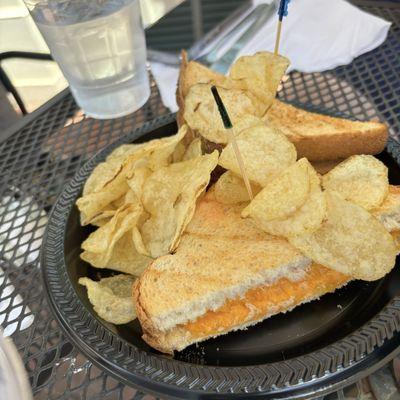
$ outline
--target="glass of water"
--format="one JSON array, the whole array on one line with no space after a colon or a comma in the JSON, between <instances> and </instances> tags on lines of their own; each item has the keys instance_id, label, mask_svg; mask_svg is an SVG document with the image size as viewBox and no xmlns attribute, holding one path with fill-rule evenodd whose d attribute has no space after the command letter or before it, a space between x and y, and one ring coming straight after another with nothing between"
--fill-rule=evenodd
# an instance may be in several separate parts
<instances>
[{"instance_id":1,"label":"glass of water","mask_svg":"<svg viewBox=\"0 0 400 400\"><path fill-rule=\"evenodd\" d=\"M102 119L119 117L130 113L142 107L149 97L150 89L146 65L146 47L139 0L24 0L31 14L51 51L52 56L56 60L69 83L71 91L77 103L88 116Z\"/></svg>"}]
</instances>

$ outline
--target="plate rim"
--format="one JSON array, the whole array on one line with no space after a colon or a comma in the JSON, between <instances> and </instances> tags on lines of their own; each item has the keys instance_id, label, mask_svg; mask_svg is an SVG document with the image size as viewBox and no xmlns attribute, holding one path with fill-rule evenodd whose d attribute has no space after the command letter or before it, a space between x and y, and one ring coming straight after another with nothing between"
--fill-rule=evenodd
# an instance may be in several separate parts
<instances>
[{"instance_id":1,"label":"plate rim","mask_svg":"<svg viewBox=\"0 0 400 400\"><path fill-rule=\"evenodd\" d=\"M46 294L51 308L62 328L75 344L92 362L124 382L152 393L181 398L247 398L251 397L278 398L292 398L296 394L301 398L334 390L344 381L346 385L360 379L360 369L369 373L378 368L383 361L400 352L398 333L400 329L400 297L393 297L384 308L360 328L341 339L323 348L304 355L285 360L260 365L227 367L192 364L141 350L110 330L91 314L81 302L69 278L64 253L65 227L75 200L88 176L96 165L103 160L113 149L122 144L131 142L155 130L175 122L175 114L168 114L147 122L101 150L86 162L65 186L55 202L49 217L42 243L40 258ZM400 144L389 137L386 149L400 167ZM306 104L290 103L308 110L353 119L348 115ZM341 382L335 383L339 375Z\"/></svg>"}]
</instances>

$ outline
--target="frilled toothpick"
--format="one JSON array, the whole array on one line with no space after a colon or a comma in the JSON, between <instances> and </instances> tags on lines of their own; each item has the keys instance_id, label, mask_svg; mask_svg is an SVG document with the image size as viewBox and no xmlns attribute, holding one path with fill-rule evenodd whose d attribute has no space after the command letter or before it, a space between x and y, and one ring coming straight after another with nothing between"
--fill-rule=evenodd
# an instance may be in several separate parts
<instances>
[{"instance_id":1,"label":"frilled toothpick","mask_svg":"<svg viewBox=\"0 0 400 400\"><path fill-rule=\"evenodd\" d=\"M250 200L253 200L253 195L250 183L246 173L244 163L234 134L231 130L232 126L233 127L227 111L217 90L216 86L212 86L211 89L213 95L223 122L225 129L229 132L228 134L230 138L241 173L249 196Z\"/></svg>"},{"instance_id":2,"label":"frilled toothpick","mask_svg":"<svg viewBox=\"0 0 400 400\"><path fill-rule=\"evenodd\" d=\"M288 5L290 1L291 0L280 0L280 2L278 12L278 17L279 15L277 30L275 45L274 52L275 55L278 55L279 50L279 46L281 34L282 24L283 17L288 15Z\"/></svg>"}]
</instances>

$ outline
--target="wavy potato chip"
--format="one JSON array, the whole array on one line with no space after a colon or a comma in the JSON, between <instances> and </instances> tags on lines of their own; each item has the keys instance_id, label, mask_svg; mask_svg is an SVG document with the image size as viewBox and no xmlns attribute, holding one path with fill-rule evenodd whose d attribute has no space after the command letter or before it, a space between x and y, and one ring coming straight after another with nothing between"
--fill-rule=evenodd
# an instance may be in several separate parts
<instances>
[{"instance_id":1,"label":"wavy potato chip","mask_svg":"<svg viewBox=\"0 0 400 400\"><path fill-rule=\"evenodd\" d=\"M112 181L108 182L103 188L96 192L91 193L82 197L77 200L76 204L80 212L81 225L88 225L95 218L101 214L104 210L108 209L110 204L125 194L128 189L128 186L126 182L126 177L123 170L121 170Z\"/></svg>"},{"instance_id":2,"label":"wavy potato chip","mask_svg":"<svg viewBox=\"0 0 400 400\"><path fill-rule=\"evenodd\" d=\"M167 165L177 144L183 139L187 132L187 126L183 126L176 135L169 137L160 139L156 139L140 145L125 145L124 150L120 151L118 147L107 159L106 163L113 165L118 165L118 171L114 177L110 180L108 176L106 180L99 181L97 177L92 179L89 177L89 186L86 190L86 194L77 200L76 204L80 212L82 226L90 223L97 217L114 201L120 198L127 192L129 187L127 182L138 168L145 167L152 169L156 169L162 166ZM125 146L134 146L129 148Z\"/></svg>"},{"instance_id":3,"label":"wavy potato chip","mask_svg":"<svg viewBox=\"0 0 400 400\"><path fill-rule=\"evenodd\" d=\"M131 190L135 195L137 200L140 201L141 197L142 197L143 189L145 183L147 179L151 176L152 172L148 167L139 167L134 170L133 174L127 181L128 185Z\"/></svg>"},{"instance_id":4,"label":"wavy potato chip","mask_svg":"<svg viewBox=\"0 0 400 400\"><path fill-rule=\"evenodd\" d=\"M143 157L148 157L148 163L149 168L156 167L159 165L166 165L172 160L172 156L176 148L184 138L187 133L187 126L183 125L175 135L151 140L143 143L135 144L125 144L118 147L106 158L106 162L117 163L118 161L121 165L130 158L132 162Z\"/></svg>"},{"instance_id":5,"label":"wavy potato chip","mask_svg":"<svg viewBox=\"0 0 400 400\"><path fill-rule=\"evenodd\" d=\"M165 144L174 146L184 137L185 133L184 131L180 131L177 135L173 136L173 140L169 137L160 139L156 139L145 143L135 144L124 144L115 149L106 159L106 161L99 164L95 168L85 183L83 191L83 196L99 191L101 189L117 175L121 170L125 161L132 155L135 154L143 155L147 151L155 150L156 148Z\"/></svg>"},{"instance_id":6,"label":"wavy potato chip","mask_svg":"<svg viewBox=\"0 0 400 400\"><path fill-rule=\"evenodd\" d=\"M92 224L90 225L101 226L108 222L115 214L117 210L123 206L126 202L127 194L125 194L118 199L112 202L89 222ZM129 188L128 191L129 193Z\"/></svg>"},{"instance_id":7,"label":"wavy potato chip","mask_svg":"<svg viewBox=\"0 0 400 400\"><path fill-rule=\"evenodd\" d=\"M148 142L142 143L138 143L124 144L119 146L115 149L107 156L106 161L107 162L116 160L120 160L124 161L127 157L135 153L139 150L146 146L153 146L154 142L155 141L150 141Z\"/></svg>"},{"instance_id":8,"label":"wavy potato chip","mask_svg":"<svg viewBox=\"0 0 400 400\"><path fill-rule=\"evenodd\" d=\"M388 174L388 169L381 161L370 155L355 155L342 162L322 177L323 187L328 190L334 191L338 193L345 199L361 206L368 210L379 207L382 203L388 194L389 189Z\"/></svg>"},{"instance_id":9,"label":"wavy potato chip","mask_svg":"<svg viewBox=\"0 0 400 400\"><path fill-rule=\"evenodd\" d=\"M82 243L82 248L85 250L96 253L100 253L104 255L104 261L107 262L115 244L128 230L135 226L143 210L139 204L134 205L128 204L119 209L108 223L90 234L88 238Z\"/></svg>"},{"instance_id":10,"label":"wavy potato chip","mask_svg":"<svg viewBox=\"0 0 400 400\"><path fill-rule=\"evenodd\" d=\"M147 265L151 259L146 256L141 254L136 250L135 239L138 241L138 248L143 250L140 238L137 233L137 225L140 220L143 210L141 204L126 204L120 208L110 220L95 231L81 244L84 251L81 255L82 259L97 268L107 268L132 274L140 273Z\"/></svg>"},{"instance_id":11,"label":"wavy potato chip","mask_svg":"<svg viewBox=\"0 0 400 400\"><path fill-rule=\"evenodd\" d=\"M244 162L245 169L249 179L263 187L289 166L295 163L297 156L295 146L282 134L264 125L246 129L236 136L236 140ZM226 169L230 170L240 177L241 173L232 144L230 143L222 150L219 161L219 164Z\"/></svg>"},{"instance_id":12,"label":"wavy potato chip","mask_svg":"<svg viewBox=\"0 0 400 400\"><path fill-rule=\"evenodd\" d=\"M91 193L99 191L102 188L109 182L112 181L121 170L123 165L113 162L104 162L97 165L85 183L83 190L83 197Z\"/></svg>"},{"instance_id":13,"label":"wavy potato chip","mask_svg":"<svg viewBox=\"0 0 400 400\"><path fill-rule=\"evenodd\" d=\"M384 201L379 207L375 209L370 211L374 216L380 220L388 231L395 231L400 229L400 187L391 185L389 187L389 192Z\"/></svg>"},{"instance_id":14,"label":"wavy potato chip","mask_svg":"<svg viewBox=\"0 0 400 400\"><path fill-rule=\"evenodd\" d=\"M185 153L186 149L186 147L182 140L176 146L174 151L172 154L172 162L178 162L182 161L182 159Z\"/></svg>"},{"instance_id":15,"label":"wavy potato chip","mask_svg":"<svg viewBox=\"0 0 400 400\"><path fill-rule=\"evenodd\" d=\"M181 126L176 134L167 138L157 139L160 144L157 148L152 150L148 157L147 167L154 171L161 167L168 165L172 160L172 156L175 150L177 145L183 140L187 133L188 129L187 125Z\"/></svg>"},{"instance_id":16,"label":"wavy potato chip","mask_svg":"<svg viewBox=\"0 0 400 400\"><path fill-rule=\"evenodd\" d=\"M289 241L305 255L320 264L350 276L355 279L360 279L370 281L379 279L391 270L395 262L397 251L394 240L381 223L367 211L360 206L344 199L336 192L326 191L327 205L327 218L319 229L311 233L290 237Z\"/></svg>"},{"instance_id":17,"label":"wavy potato chip","mask_svg":"<svg viewBox=\"0 0 400 400\"><path fill-rule=\"evenodd\" d=\"M91 193L97 192L113 180L122 169L124 162L129 156L138 152L147 146L152 147L156 143L150 140L149 144L145 143L137 144L125 144L118 147L107 157L105 161L96 166L85 183L83 190L83 196L89 195Z\"/></svg>"},{"instance_id":18,"label":"wavy potato chip","mask_svg":"<svg viewBox=\"0 0 400 400\"><path fill-rule=\"evenodd\" d=\"M252 202L243 212L242 215L251 217L261 229L268 233L278 236L288 237L308 232L312 232L319 228L326 214L326 203L325 196L321 189L319 177L316 172L306 160L303 164L307 165L307 169L309 180L309 193L304 203L293 213L282 219L272 219L268 220L264 215L264 210L262 206L262 197L259 204L255 207L251 207ZM298 205L303 200L300 196ZM281 184L277 178L276 185ZM281 186L286 187L283 180ZM272 216L269 212L268 217ZM290 210L290 207L285 210ZM257 196L253 201L257 199Z\"/></svg>"},{"instance_id":19,"label":"wavy potato chip","mask_svg":"<svg viewBox=\"0 0 400 400\"><path fill-rule=\"evenodd\" d=\"M105 262L101 253L94 253L86 250L79 256L86 262L97 268L105 268L138 276L140 276L145 269L153 259L145 255L139 253L135 245L133 235L136 230L130 230L123 235L114 245L109 259Z\"/></svg>"},{"instance_id":20,"label":"wavy potato chip","mask_svg":"<svg viewBox=\"0 0 400 400\"><path fill-rule=\"evenodd\" d=\"M258 110L256 115L263 116L272 103L275 98L278 86L286 70L290 63L286 57L268 52L259 52L251 56L243 56L236 60L230 70L229 75L234 81L235 87L245 90L247 95L249 94Z\"/></svg>"},{"instance_id":21,"label":"wavy potato chip","mask_svg":"<svg viewBox=\"0 0 400 400\"><path fill-rule=\"evenodd\" d=\"M155 171L147 180L144 186L142 200L145 211L151 216L144 223L140 229L144 243L151 256L155 258L172 251L177 247L182 232L193 216L196 205L196 200L208 185L211 173L218 161L218 152L173 164Z\"/></svg>"},{"instance_id":22,"label":"wavy potato chip","mask_svg":"<svg viewBox=\"0 0 400 400\"><path fill-rule=\"evenodd\" d=\"M190 143L185 152L182 158L183 162L184 161L195 158L202 155L203 154L202 149L202 144L200 138L196 138Z\"/></svg>"},{"instance_id":23,"label":"wavy potato chip","mask_svg":"<svg viewBox=\"0 0 400 400\"><path fill-rule=\"evenodd\" d=\"M184 118L190 128L211 142L224 144L228 143L229 139L224 126L214 98L211 92L211 84L196 84L190 88L185 100ZM263 121L255 117L256 110L252 102L249 98L243 91L234 89L227 89L219 87L218 90L222 100L228 112L234 128L232 132L236 134L247 127L259 124L264 124Z\"/></svg>"},{"instance_id":24,"label":"wavy potato chip","mask_svg":"<svg viewBox=\"0 0 400 400\"><path fill-rule=\"evenodd\" d=\"M312 232L319 228L326 214L326 202L324 193L320 190L311 191L310 195L302 207L293 214L285 219L279 220L273 220L265 222L261 227L267 232L273 235L286 237L287 238L293 235L301 234L307 232Z\"/></svg>"},{"instance_id":25,"label":"wavy potato chip","mask_svg":"<svg viewBox=\"0 0 400 400\"><path fill-rule=\"evenodd\" d=\"M92 304L95 312L103 319L108 322L115 324L124 324L128 323L136 318L136 314L132 298L132 286L136 278L132 276L122 274L106 278L104 278L99 281L94 281L86 277L79 279L78 283L86 287L90 303Z\"/></svg>"},{"instance_id":26,"label":"wavy potato chip","mask_svg":"<svg viewBox=\"0 0 400 400\"><path fill-rule=\"evenodd\" d=\"M178 93L178 97L185 98L188 93L190 88L198 83L208 83L225 87L227 86L227 81L230 79L225 76L214 71L195 61L188 61L186 51L185 54L181 54L182 58L181 66L181 70L179 76L178 90L182 93Z\"/></svg>"},{"instance_id":27,"label":"wavy potato chip","mask_svg":"<svg viewBox=\"0 0 400 400\"><path fill-rule=\"evenodd\" d=\"M227 171L222 174L214 186L214 194L217 201L223 204L233 204L246 202L250 201L250 199L244 182L242 178L237 176L231 171ZM261 190L260 186L256 184L251 184L252 190L254 196Z\"/></svg>"},{"instance_id":28,"label":"wavy potato chip","mask_svg":"<svg viewBox=\"0 0 400 400\"><path fill-rule=\"evenodd\" d=\"M115 214L117 210L116 209L108 208L104 210L99 214L91 220L91 224L99 227L104 225L111 220L111 219Z\"/></svg>"},{"instance_id":29,"label":"wavy potato chip","mask_svg":"<svg viewBox=\"0 0 400 400\"><path fill-rule=\"evenodd\" d=\"M311 172L308 170L312 167L307 159L303 158L286 169L274 179L268 183L243 211L242 216L246 217L250 215L261 217L266 221L277 219L283 219L288 217L295 213L306 201L310 194L310 188Z\"/></svg>"}]
</instances>

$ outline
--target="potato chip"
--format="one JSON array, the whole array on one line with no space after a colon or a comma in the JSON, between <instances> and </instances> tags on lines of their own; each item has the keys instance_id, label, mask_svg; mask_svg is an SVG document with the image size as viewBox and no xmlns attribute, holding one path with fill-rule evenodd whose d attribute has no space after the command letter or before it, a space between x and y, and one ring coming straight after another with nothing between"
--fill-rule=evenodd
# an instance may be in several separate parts
<instances>
[{"instance_id":1,"label":"potato chip","mask_svg":"<svg viewBox=\"0 0 400 400\"><path fill-rule=\"evenodd\" d=\"M266 211L263 206L263 198L266 193L262 191L242 213L243 216L250 216L256 223L264 231L273 235L287 237L308 232L312 232L319 228L326 214L326 203L324 194L321 190L319 176L306 159L299 166L306 165L309 182L309 191L305 201L295 212L289 213L302 202L302 192L297 199L297 204L287 198L285 202L284 196L280 199L288 204L282 205L282 208L278 207L274 208L265 214L271 218L272 211L276 211L282 215L288 212L287 217L280 219L268 219L264 215ZM278 177L275 182L276 185L282 185L282 189L286 188L286 181L283 179L281 183ZM278 192L281 197L280 189L275 189L277 194L276 200L278 200ZM271 203L272 199L268 199L270 205L273 207ZM255 206L251 206L254 201L256 202ZM305 190L297 188L299 191Z\"/></svg>"},{"instance_id":2,"label":"potato chip","mask_svg":"<svg viewBox=\"0 0 400 400\"><path fill-rule=\"evenodd\" d=\"M187 132L187 126L180 128L176 135L151 140L143 143L125 144L118 147L107 157L106 162L113 162L120 161L122 163L132 156L136 159L140 158L154 152L158 155L162 152L164 154L160 157L164 163L169 156L171 156L177 146L185 136ZM153 161L153 165L158 162Z\"/></svg>"},{"instance_id":3,"label":"potato chip","mask_svg":"<svg viewBox=\"0 0 400 400\"><path fill-rule=\"evenodd\" d=\"M135 225L142 210L139 205L135 206L129 204L122 207L118 210L109 223L93 232L82 244L82 248L92 252L105 254L105 259L108 259L112 249L112 247L123 234Z\"/></svg>"},{"instance_id":4,"label":"potato chip","mask_svg":"<svg viewBox=\"0 0 400 400\"><path fill-rule=\"evenodd\" d=\"M126 177L123 170L121 170L112 181L108 182L102 189L97 192L91 193L82 197L77 200L76 204L80 212L81 222L82 225L90 224L93 219L101 214L103 210L107 209L110 204L125 194L128 189L128 186L126 182Z\"/></svg>"},{"instance_id":5,"label":"potato chip","mask_svg":"<svg viewBox=\"0 0 400 400\"><path fill-rule=\"evenodd\" d=\"M92 184L91 182L89 187L92 191L79 198L76 203L81 215L81 225L87 225L103 211L108 207L110 203L120 198L126 193L129 187L126 181L133 176L135 170L141 167L146 167L154 170L162 166L167 165L176 146L184 137L187 131L187 127L183 126L176 135L165 138L153 140L142 145L135 145L129 150L125 147L124 152L117 154L118 148L110 155L106 162L120 166L119 171L110 181L107 177L107 182L101 182L105 185L99 185L96 178ZM96 190L93 190L96 181Z\"/></svg>"},{"instance_id":6,"label":"potato chip","mask_svg":"<svg viewBox=\"0 0 400 400\"><path fill-rule=\"evenodd\" d=\"M150 218L144 223L140 230L144 243L150 254L154 258L175 250L178 244L182 232L193 216L197 199L204 190L209 182L211 172L215 167L218 161L218 151L213 153L178 163L171 164L154 172L145 182L142 199L144 209L150 214Z\"/></svg>"},{"instance_id":7,"label":"potato chip","mask_svg":"<svg viewBox=\"0 0 400 400\"><path fill-rule=\"evenodd\" d=\"M107 157L106 161L99 164L95 168L85 183L83 191L83 197L89 194L100 190L108 183L113 180L121 170L126 159L131 155L146 147L146 143L142 144L125 144L118 147Z\"/></svg>"},{"instance_id":8,"label":"potato chip","mask_svg":"<svg viewBox=\"0 0 400 400\"><path fill-rule=\"evenodd\" d=\"M109 259L105 263L103 254L86 251L82 252L80 256L82 259L90 264L94 267L99 268L105 268L138 276L140 276L144 270L153 259L149 257L139 253L134 242L134 236L135 228L126 232L113 246Z\"/></svg>"},{"instance_id":9,"label":"potato chip","mask_svg":"<svg viewBox=\"0 0 400 400\"><path fill-rule=\"evenodd\" d=\"M228 143L229 137L224 126L214 98L211 92L211 84L198 84L191 87L188 94L185 99L185 103L184 118L190 128L211 142L224 144ZM230 90L218 87L218 91L228 112L234 128L234 135L247 127L259 124L264 124L263 121L255 117L256 110L248 96L242 90L230 89Z\"/></svg>"},{"instance_id":10,"label":"potato chip","mask_svg":"<svg viewBox=\"0 0 400 400\"><path fill-rule=\"evenodd\" d=\"M335 192L326 191L327 205L327 218L316 232L290 237L289 241L305 255L320 264L333 269L357 279L372 281L380 278L390 271L395 263L397 251L393 238L379 221L363 208L356 204L348 201Z\"/></svg>"},{"instance_id":11,"label":"potato chip","mask_svg":"<svg viewBox=\"0 0 400 400\"><path fill-rule=\"evenodd\" d=\"M236 136L236 140L244 162L245 169L249 179L263 187L286 168L296 162L296 151L295 147L285 136L274 130L264 125L246 129ZM220 156L219 164L223 167L234 172L236 175L241 176L241 173L232 144L230 142L223 150Z\"/></svg>"},{"instance_id":12,"label":"potato chip","mask_svg":"<svg viewBox=\"0 0 400 400\"><path fill-rule=\"evenodd\" d=\"M142 178L146 178L151 175L147 172L150 170L141 170L140 168L135 172L139 173L139 179L135 182L135 186L128 191L125 197L125 204L131 204L134 206L137 204L141 204L141 199L145 180ZM138 218L134 227L132 228L131 237L134 247L138 253L142 255L149 256L149 252L144 244L143 239L139 230L139 229L149 217L149 214L143 210ZM131 182L132 186L134 184Z\"/></svg>"},{"instance_id":13,"label":"potato chip","mask_svg":"<svg viewBox=\"0 0 400 400\"><path fill-rule=\"evenodd\" d=\"M146 146L152 146L154 142L155 141L147 141L149 142L142 143L138 143L124 144L119 146L115 149L113 150L111 154L107 156L106 161L107 162L117 160L124 160L129 156L135 153Z\"/></svg>"},{"instance_id":14,"label":"potato chip","mask_svg":"<svg viewBox=\"0 0 400 400\"><path fill-rule=\"evenodd\" d=\"M176 146L174 151L172 154L172 161L173 163L182 161L184 155L186 151L186 147L182 140Z\"/></svg>"},{"instance_id":15,"label":"potato chip","mask_svg":"<svg viewBox=\"0 0 400 400\"><path fill-rule=\"evenodd\" d=\"M324 176L322 182L325 189L337 192L345 199L361 206L368 210L379 207L387 196L389 190L388 173L387 167L381 162L371 155L356 155L350 157L338 165Z\"/></svg>"},{"instance_id":16,"label":"potato chip","mask_svg":"<svg viewBox=\"0 0 400 400\"><path fill-rule=\"evenodd\" d=\"M152 171L147 167L139 167L134 170L133 174L127 181L128 185L131 190L135 195L137 200L140 201L142 194L145 181L147 180L152 173Z\"/></svg>"},{"instance_id":17,"label":"potato chip","mask_svg":"<svg viewBox=\"0 0 400 400\"><path fill-rule=\"evenodd\" d=\"M181 73L179 85L182 92L182 96L184 99L187 95L191 87L197 84L210 84L222 86L225 86L225 82L229 79L227 77L214 71L195 61L189 61L186 65L184 71L181 71Z\"/></svg>"},{"instance_id":18,"label":"potato chip","mask_svg":"<svg viewBox=\"0 0 400 400\"><path fill-rule=\"evenodd\" d=\"M223 204L234 204L246 202L250 201L250 199L244 182L242 178L237 176L231 171L227 171L222 174L214 186L214 191L215 197L217 201ZM251 184L253 195L255 195L259 192L261 188L256 184Z\"/></svg>"},{"instance_id":19,"label":"potato chip","mask_svg":"<svg viewBox=\"0 0 400 400\"><path fill-rule=\"evenodd\" d=\"M92 305L95 312L103 319L108 322L115 324L125 324L131 322L137 317L132 299L132 286L136 278L132 276L122 274L106 278L104 278L99 281L94 281L86 277L78 279L79 284L86 286L89 300Z\"/></svg>"},{"instance_id":20,"label":"potato chip","mask_svg":"<svg viewBox=\"0 0 400 400\"><path fill-rule=\"evenodd\" d=\"M119 209L111 219L109 222L102 226L92 233L89 236L82 244L82 248L87 252L96 254L98 259L95 266L99 268L106 268L114 250L114 247L121 237L127 232L135 228L138 221L143 211L141 204L127 204Z\"/></svg>"},{"instance_id":21,"label":"potato chip","mask_svg":"<svg viewBox=\"0 0 400 400\"><path fill-rule=\"evenodd\" d=\"M113 216L115 215L116 211L116 209L113 209L109 208L104 210L103 211L91 220L91 224L99 227L104 225L109 221L110 221Z\"/></svg>"},{"instance_id":22,"label":"potato chip","mask_svg":"<svg viewBox=\"0 0 400 400\"><path fill-rule=\"evenodd\" d=\"M230 70L229 76L235 81L234 86L244 90L253 99L253 103L257 108L257 116L263 116L270 106L275 98L278 86L290 62L286 57L267 52L259 52L251 56L242 56L233 64Z\"/></svg>"},{"instance_id":23,"label":"potato chip","mask_svg":"<svg viewBox=\"0 0 400 400\"><path fill-rule=\"evenodd\" d=\"M187 125L183 125L179 130L177 134L170 137L159 139L160 145L150 153L147 166L154 171L161 167L168 165L172 160L172 156L174 151L176 147L184 138L187 133Z\"/></svg>"},{"instance_id":24,"label":"potato chip","mask_svg":"<svg viewBox=\"0 0 400 400\"><path fill-rule=\"evenodd\" d=\"M202 144L200 139L196 138L190 143L185 152L182 159L184 161L195 158L202 155Z\"/></svg>"},{"instance_id":25,"label":"potato chip","mask_svg":"<svg viewBox=\"0 0 400 400\"><path fill-rule=\"evenodd\" d=\"M374 216L380 220L388 231L394 231L399 230L400 226L400 187L391 185L389 187L389 192L384 201L379 207L375 209L370 211Z\"/></svg>"},{"instance_id":26,"label":"potato chip","mask_svg":"<svg viewBox=\"0 0 400 400\"><path fill-rule=\"evenodd\" d=\"M246 208L242 214L244 218L250 215L262 218L266 221L277 219L284 219L295 213L306 201L310 194L310 183L312 171L310 171L311 166L307 159L303 158L286 169L274 179L268 183Z\"/></svg>"},{"instance_id":27,"label":"potato chip","mask_svg":"<svg viewBox=\"0 0 400 400\"><path fill-rule=\"evenodd\" d=\"M102 188L109 182L114 179L117 174L122 170L122 166L115 163L110 163L104 162L97 165L85 183L83 190L83 196L87 195L91 193L99 191Z\"/></svg>"}]
</instances>

